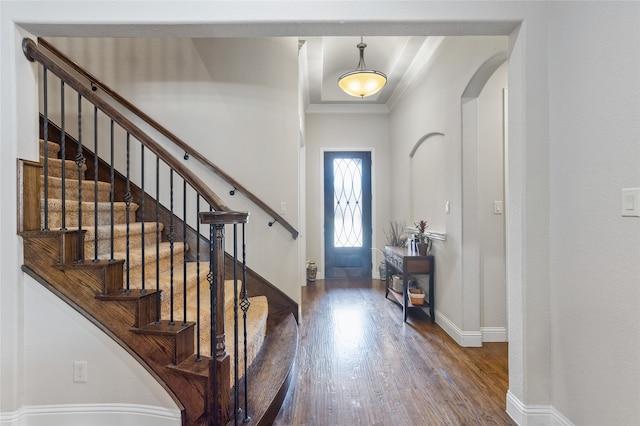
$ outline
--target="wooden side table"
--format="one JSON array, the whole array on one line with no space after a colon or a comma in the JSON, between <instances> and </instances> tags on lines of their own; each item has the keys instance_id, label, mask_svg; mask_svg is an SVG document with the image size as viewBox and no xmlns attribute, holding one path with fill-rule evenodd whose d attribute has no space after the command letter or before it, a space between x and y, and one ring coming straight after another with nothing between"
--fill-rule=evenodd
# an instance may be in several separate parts
<instances>
[{"instance_id":1,"label":"wooden side table","mask_svg":"<svg viewBox=\"0 0 640 426\"><path fill-rule=\"evenodd\" d=\"M399 247L385 246L385 260L387 269L386 280L386 288L385 297L391 294L393 300L402 306L403 310L403 320L407 321L407 311L411 308L418 308L427 310L432 322L435 322L435 309L434 286L435 264L434 256L430 255L426 256L420 256L418 251L403 247ZM429 274L428 302L423 305L418 306L412 304L408 295L408 278L410 274ZM403 275L403 290L401 295L389 288L389 278L393 270Z\"/></svg>"}]
</instances>

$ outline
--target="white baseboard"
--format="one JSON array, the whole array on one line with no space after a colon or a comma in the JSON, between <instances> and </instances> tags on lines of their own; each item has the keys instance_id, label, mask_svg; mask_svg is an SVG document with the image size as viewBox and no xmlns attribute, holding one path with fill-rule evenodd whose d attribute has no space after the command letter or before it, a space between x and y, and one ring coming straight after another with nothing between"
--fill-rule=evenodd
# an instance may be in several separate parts
<instances>
[{"instance_id":1,"label":"white baseboard","mask_svg":"<svg viewBox=\"0 0 640 426\"><path fill-rule=\"evenodd\" d=\"M482 335L480 331L463 331L455 324L440 312L436 310L435 315L437 324L461 346L466 347L482 347Z\"/></svg>"},{"instance_id":2,"label":"white baseboard","mask_svg":"<svg viewBox=\"0 0 640 426\"><path fill-rule=\"evenodd\" d=\"M507 393L506 410L508 415L520 426L576 426L551 405L538 405L526 406L520 401L509 391Z\"/></svg>"},{"instance_id":3,"label":"white baseboard","mask_svg":"<svg viewBox=\"0 0 640 426\"><path fill-rule=\"evenodd\" d=\"M55 405L25 406L15 412L7 413L0 413L0 426L84 426L88 425L97 426L125 425L148 426L178 426L182 424L180 411L151 406L130 404L63 404Z\"/></svg>"},{"instance_id":4,"label":"white baseboard","mask_svg":"<svg viewBox=\"0 0 640 426\"><path fill-rule=\"evenodd\" d=\"M505 327L481 327L480 331L482 336L482 342L507 342L508 338L507 331Z\"/></svg>"}]
</instances>

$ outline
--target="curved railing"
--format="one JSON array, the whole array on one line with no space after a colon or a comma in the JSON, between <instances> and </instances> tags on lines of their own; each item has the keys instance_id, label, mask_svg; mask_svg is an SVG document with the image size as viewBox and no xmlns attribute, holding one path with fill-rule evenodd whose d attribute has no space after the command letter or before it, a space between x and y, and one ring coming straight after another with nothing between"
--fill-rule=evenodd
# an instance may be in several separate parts
<instances>
[{"instance_id":1,"label":"curved railing","mask_svg":"<svg viewBox=\"0 0 640 426\"><path fill-rule=\"evenodd\" d=\"M77 66L74 62L45 40L39 38L38 43L51 52L85 78L90 81L91 85L98 88L129 110L185 152L185 159L194 158L199 161L214 173L220 177L233 187L231 192L232 196L236 191L243 194L257 206L274 219L268 223L270 227L277 222L290 232L293 238L296 239L299 233L296 229L279 214L248 189L219 167L174 134L120 95L87 71Z\"/></svg>"}]
</instances>

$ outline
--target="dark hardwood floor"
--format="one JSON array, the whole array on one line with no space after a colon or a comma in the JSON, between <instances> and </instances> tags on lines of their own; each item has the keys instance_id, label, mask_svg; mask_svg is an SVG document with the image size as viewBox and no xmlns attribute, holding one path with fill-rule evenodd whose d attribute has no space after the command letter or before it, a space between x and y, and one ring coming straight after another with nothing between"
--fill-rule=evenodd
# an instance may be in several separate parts
<instances>
[{"instance_id":1,"label":"dark hardwood floor","mask_svg":"<svg viewBox=\"0 0 640 426\"><path fill-rule=\"evenodd\" d=\"M384 297L384 282L374 280L338 280L310 283L302 289L302 315L299 327L299 346L296 370L292 380L292 387L275 421L274 425L385 425L516 425L505 412L505 402L508 385L507 343L489 343L480 348L461 348L437 325L431 323L427 315L418 312L409 314L408 322L403 324L400 306Z\"/></svg>"}]
</instances>

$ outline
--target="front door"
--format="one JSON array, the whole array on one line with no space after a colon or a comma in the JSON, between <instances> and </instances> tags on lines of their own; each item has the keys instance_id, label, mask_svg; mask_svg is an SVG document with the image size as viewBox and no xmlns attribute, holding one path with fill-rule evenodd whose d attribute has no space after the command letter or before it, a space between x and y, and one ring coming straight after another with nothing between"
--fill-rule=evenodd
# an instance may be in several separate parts
<instances>
[{"instance_id":1,"label":"front door","mask_svg":"<svg viewBox=\"0 0 640 426\"><path fill-rule=\"evenodd\" d=\"M371 207L371 152L326 152L324 158L324 180L325 278L371 278L372 263L371 244L372 240Z\"/></svg>"}]
</instances>

